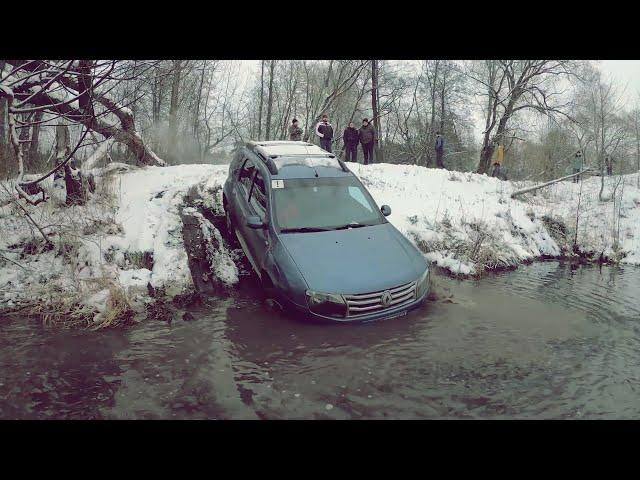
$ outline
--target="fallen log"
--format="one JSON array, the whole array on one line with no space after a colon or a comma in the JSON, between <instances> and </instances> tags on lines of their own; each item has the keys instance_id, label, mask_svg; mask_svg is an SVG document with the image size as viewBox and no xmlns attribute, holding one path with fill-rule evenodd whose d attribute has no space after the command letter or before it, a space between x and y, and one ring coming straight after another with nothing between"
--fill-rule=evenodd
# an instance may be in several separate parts
<instances>
[{"instance_id":1,"label":"fallen log","mask_svg":"<svg viewBox=\"0 0 640 480\"><path fill-rule=\"evenodd\" d=\"M565 180L593 171L593 169L588 168L576 173L572 174L555 179L536 186L524 188L525 189L518 190L512 193L510 197L515 198L520 195L546 187L559 182Z\"/></svg>"}]
</instances>

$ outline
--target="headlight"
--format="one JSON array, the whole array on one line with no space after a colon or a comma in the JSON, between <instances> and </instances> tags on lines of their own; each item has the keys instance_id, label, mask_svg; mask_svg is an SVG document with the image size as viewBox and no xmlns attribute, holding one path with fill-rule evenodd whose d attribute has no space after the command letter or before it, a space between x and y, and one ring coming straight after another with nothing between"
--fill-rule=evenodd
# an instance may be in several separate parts
<instances>
[{"instance_id":1,"label":"headlight","mask_svg":"<svg viewBox=\"0 0 640 480\"><path fill-rule=\"evenodd\" d=\"M306 293L309 309L313 312L321 315L345 317L347 313L347 305L342 295L338 294L324 293L307 290Z\"/></svg>"},{"instance_id":2,"label":"headlight","mask_svg":"<svg viewBox=\"0 0 640 480\"><path fill-rule=\"evenodd\" d=\"M417 281L416 292L416 296L418 299L425 295L428 292L430 284L430 270L428 267L425 271Z\"/></svg>"}]
</instances>

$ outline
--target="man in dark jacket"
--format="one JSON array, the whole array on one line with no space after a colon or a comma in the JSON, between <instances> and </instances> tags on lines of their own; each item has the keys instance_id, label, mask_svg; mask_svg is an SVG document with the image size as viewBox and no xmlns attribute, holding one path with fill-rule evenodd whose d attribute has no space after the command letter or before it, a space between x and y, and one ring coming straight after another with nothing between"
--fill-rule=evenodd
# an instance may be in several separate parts
<instances>
[{"instance_id":1,"label":"man in dark jacket","mask_svg":"<svg viewBox=\"0 0 640 480\"><path fill-rule=\"evenodd\" d=\"M333 129L331 125L328 121L328 115L323 114L320 121L317 125L315 131L319 138L320 136L320 145L322 149L326 151L331 153L332 149Z\"/></svg>"},{"instance_id":2,"label":"man in dark jacket","mask_svg":"<svg viewBox=\"0 0 640 480\"><path fill-rule=\"evenodd\" d=\"M436 155L436 162L437 168L445 168L443 163L444 143L443 138L438 130L436 133L435 149Z\"/></svg>"},{"instance_id":3,"label":"man in dark jacket","mask_svg":"<svg viewBox=\"0 0 640 480\"><path fill-rule=\"evenodd\" d=\"M302 135L303 131L298 125L298 120L294 118L292 121L292 124L289 128L289 139L292 141L301 141L302 139Z\"/></svg>"},{"instance_id":4,"label":"man in dark jacket","mask_svg":"<svg viewBox=\"0 0 640 480\"><path fill-rule=\"evenodd\" d=\"M377 134L375 128L369 122L367 118L364 118L363 121L362 126L359 130L359 140L362 146L364 158L364 164L366 165L373 161L373 148L377 139Z\"/></svg>"},{"instance_id":5,"label":"man in dark jacket","mask_svg":"<svg viewBox=\"0 0 640 480\"><path fill-rule=\"evenodd\" d=\"M348 127L344 130L343 134L343 138L345 151L345 161L357 162L357 147L359 139L359 134L358 129L355 128L353 122L350 122Z\"/></svg>"}]
</instances>

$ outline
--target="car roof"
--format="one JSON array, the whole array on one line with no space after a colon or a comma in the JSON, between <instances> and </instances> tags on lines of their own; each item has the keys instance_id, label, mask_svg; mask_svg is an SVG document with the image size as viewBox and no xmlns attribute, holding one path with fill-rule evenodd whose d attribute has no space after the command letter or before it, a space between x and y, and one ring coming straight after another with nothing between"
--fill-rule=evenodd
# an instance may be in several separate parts
<instances>
[{"instance_id":1,"label":"car roof","mask_svg":"<svg viewBox=\"0 0 640 480\"><path fill-rule=\"evenodd\" d=\"M247 143L251 149L268 157L275 155L279 156L290 155L325 155L329 153L322 149L318 146L308 142L294 141L252 141Z\"/></svg>"},{"instance_id":2,"label":"car roof","mask_svg":"<svg viewBox=\"0 0 640 480\"><path fill-rule=\"evenodd\" d=\"M264 161L271 176L279 178L292 178L337 177L354 175L334 154L330 153L311 143L296 141L247 141L247 147L259 155Z\"/></svg>"}]
</instances>

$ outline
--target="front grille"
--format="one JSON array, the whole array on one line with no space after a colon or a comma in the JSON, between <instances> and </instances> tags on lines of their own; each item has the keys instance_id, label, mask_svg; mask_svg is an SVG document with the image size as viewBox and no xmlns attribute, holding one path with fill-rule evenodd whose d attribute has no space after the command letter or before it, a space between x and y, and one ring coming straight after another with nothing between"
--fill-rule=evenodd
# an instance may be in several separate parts
<instances>
[{"instance_id":1,"label":"front grille","mask_svg":"<svg viewBox=\"0 0 640 480\"><path fill-rule=\"evenodd\" d=\"M377 312L410 303L416 299L416 281L386 290L363 294L344 295L348 308L348 316L351 317ZM382 297L388 291L391 296L391 300L387 306L383 306Z\"/></svg>"}]
</instances>

